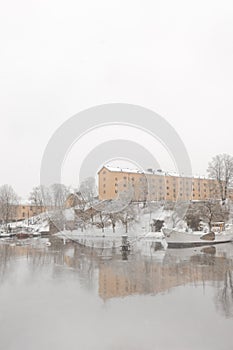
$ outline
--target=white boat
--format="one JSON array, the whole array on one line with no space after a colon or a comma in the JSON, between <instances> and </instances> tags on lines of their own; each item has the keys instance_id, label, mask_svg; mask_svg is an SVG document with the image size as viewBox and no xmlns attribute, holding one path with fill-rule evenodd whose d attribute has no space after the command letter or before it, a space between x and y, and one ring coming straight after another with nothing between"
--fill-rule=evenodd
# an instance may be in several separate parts
<instances>
[{"instance_id":1,"label":"white boat","mask_svg":"<svg viewBox=\"0 0 233 350\"><path fill-rule=\"evenodd\" d=\"M33 238L34 237L41 236L41 233L39 231L35 231L33 232L32 233Z\"/></svg>"},{"instance_id":2,"label":"white boat","mask_svg":"<svg viewBox=\"0 0 233 350\"><path fill-rule=\"evenodd\" d=\"M0 234L0 238L6 238L11 237L11 234L6 232L2 232L1 230Z\"/></svg>"},{"instance_id":3,"label":"white boat","mask_svg":"<svg viewBox=\"0 0 233 350\"><path fill-rule=\"evenodd\" d=\"M214 245L216 244L232 242L233 240L233 234L225 231L216 234L214 233L208 233L206 234L200 231L192 232L185 232L173 229L166 228L162 228L162 231L164 235L168 245L168 248L174 248L193 247L209 245Z\"/></svg>"}]
</instances>

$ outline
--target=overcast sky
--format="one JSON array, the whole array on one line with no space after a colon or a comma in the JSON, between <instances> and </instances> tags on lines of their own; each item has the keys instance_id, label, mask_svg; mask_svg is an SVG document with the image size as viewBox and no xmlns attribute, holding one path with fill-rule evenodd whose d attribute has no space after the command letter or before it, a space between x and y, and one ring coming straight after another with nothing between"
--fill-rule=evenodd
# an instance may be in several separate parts
<instances>
[{"instance_id":1,"label":"overcast sky","mask_svg":"<svg viewBox=\"0 0 233 350\"><path fill-rule=\"evenodd\" d=\"M100 104L114 102L122 102L135 104L150 108L165 118L177 131L185 144L192 162L193 172L204 174L210 159L217 153L233 153L232 141L233 91L233 0L198 0L192 1L182 0L123 1L95 0L91 1L29 0L10 0L1 3L0 12L0 33L1 38L0 55L0 106L1 118L0 139L1 161L0 184L8 183L12 185L19 195L26 197L33 186L38 184L41 159L48 141L56 129L71 116L84 109Z\"/></svg>"}]
</instances>

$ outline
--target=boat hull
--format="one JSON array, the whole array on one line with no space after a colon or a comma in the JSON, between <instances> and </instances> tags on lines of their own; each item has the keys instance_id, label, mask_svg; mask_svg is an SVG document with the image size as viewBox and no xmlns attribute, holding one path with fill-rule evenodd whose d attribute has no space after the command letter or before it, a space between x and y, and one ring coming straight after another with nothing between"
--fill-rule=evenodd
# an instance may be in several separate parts
<instances>
[{"instance_id":1,"label":"boat hull","mask_svg":"<svg viewBox=\"0 0 233 350\"><path fill-rule=\"evenodd\" d=\"M173 241L167 242L168 246L168 248L188 248L197 247L214 245L219 244L228 243L232 242L232 238L230 239L221 240L205 241L197 241L177 242Z\"/></svg>"}]
</instances>

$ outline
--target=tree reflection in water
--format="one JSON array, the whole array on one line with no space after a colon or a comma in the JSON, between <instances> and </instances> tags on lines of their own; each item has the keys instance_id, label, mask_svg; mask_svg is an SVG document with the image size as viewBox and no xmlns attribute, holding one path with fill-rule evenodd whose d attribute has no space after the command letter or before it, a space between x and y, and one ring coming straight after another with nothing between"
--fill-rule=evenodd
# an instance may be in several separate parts
<instances>
[{"instance_id":1,"label":"tree reflection in water","mask_svg":"<svg viewBox=\"0 0 233 350\"><path fill-rule=\"evenodd\" d=\"M68 274L78 280L85 289L94 291L98 290L99 297L104 300L142 294L155 295L172 291L176 287L187 285L200 286L204 288L207 283L214 288L215 294L214 301L218 310L226 317L233 317L233 280L232 245L226 245L221 248L209 247L197 249L187 249L167 250L164 254L163 260L159 254L157 260L155 256L143 256L138 252L120 252L116 249L109 250L84 247L72 242L63 243L63 241L55 237L50 237L51 246L47 247L42 239L26 241L20 245L16 242L7 243L1 242L0 247L0 287L23 263L27 270L27 277L32 280L46 275L52 280L60 279L64 280Z\"/></svg>"},{"instance_id":2,"label":"tree reflection in water","mask_svg":"<svg viewBox=\"0 0 233 350\"><path fill-rule=\"evenodd\" d=\"M232 273L233 275L232 268L230 271L230 269L225 272L224 278L223 285L221 283L218 287L218 289L217 294L215 299L218 310L226 317L228 318L233 317L233 280Z\"/></svg>"}]
</instances>

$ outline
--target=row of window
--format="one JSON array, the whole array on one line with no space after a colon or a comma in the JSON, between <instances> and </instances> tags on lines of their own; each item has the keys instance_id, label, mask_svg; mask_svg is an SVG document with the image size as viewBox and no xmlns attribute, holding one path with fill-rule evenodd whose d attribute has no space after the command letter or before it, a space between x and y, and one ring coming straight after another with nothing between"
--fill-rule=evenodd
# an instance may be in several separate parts
<instances>
[{"instance_id":1,"label":"row of window","mask_svg":"<svg viewBox=\"0 0 233 350\"><path fill-rule=\"evenodd\" d=\"M151 185L153 186L149 186L152 187L154 190L156 187L155 185ZM115 187L118 187L118 183L115 183ZM168 186L165 188L168 190L171 188ZM173 191L176 191L176 187L174 187ZM198 188L198 192L202 191L200 190L202 189ZM106 184L103 184L104 189L106 186ZM125 187L128 185L124 184L122 185ZM191 190L196 191L196 189L194 188ZM186 191L190 189L186 187ZM162 186L160 186L159 189L162 189ZM206 192L206 189L204 189L204 192ZM134 184L131 185L134 187Z\"/></svg>"},{"instance_id":2,"label":"row of window","mask_svg":"<svg viewBox=\"0 0 233 350\"><path fill-rule=\"evenodd\" d=\"M200 191L201 189L200 184L196 185L193 183L191 184L196 187L194 188L193 186L193 190L197 189L196 190ZM149 182L146 179L142 178L140 178L140 182ZM190 188L188 186L189 184L190 183L186 182L186 189ZM176 187L176 183L173 183L173 187ZM116 176L115 181L118 181L118 179ZM162 181L162 179L159 179L160 184ZM103 181L106 181L106 178L103 178ZM155 179L152 179L152 182L155 182ZM126 180L127 178L125 177L122 179ZM204 187L206 187L206 183L204 183ZM132 181L134 181L134 178L131 178ZM119 184L115 183L115 187L116 186ZM169 189L169 186L167 186L167 189ZM169 183L167 180L167 184ZM180 183L181 185L183 184L181 183Z\"/></svg>"},{"instance_id":3,"label":"row of window","mask_svg":"<svg viewBox=\"0 0 233 350\"><path fill-rule=\"evenodd\" d=\"M30 205L30 211L34 210L33 209ZM25 209L25 206L22 206L22 209Z\"/></svg>"},{"instance_id":4,"label":"row of window","mask_svg":"<svg viewBox=\"0 0 233 350\"><path fill-rule=\"evenodd\" d=\"M162 198L162 193L159 193L159 196L161 196L155 199L161 200L165 198L163 196ZM147 193L143 193L143 195L147 196L149 194ZM173 197L174 198L176 198L176 194L174 192ZM178 195L181 197L183 197L183 194L181 193ZM154 192L151 194L155 196L157 194ZM189 193L186 193L186 197L189 197ZM170 195L171 194L167 193L167 196L170 197ZM116 195L118 192L118 190L115 190ZM193 197L195 197L198 195L193 194ZM23 217L25 217L25 213L23 213ZM103 191L104 194L106 194L106 191ZM204 199L205 198L208 196L204 195ZM199 197L201 197L200 193L198 196Z\"/></svg>"}]
</instances>

